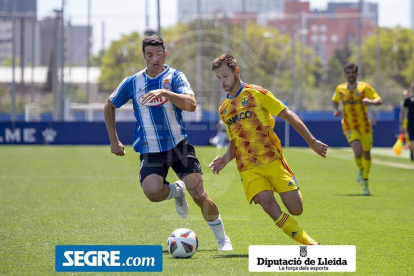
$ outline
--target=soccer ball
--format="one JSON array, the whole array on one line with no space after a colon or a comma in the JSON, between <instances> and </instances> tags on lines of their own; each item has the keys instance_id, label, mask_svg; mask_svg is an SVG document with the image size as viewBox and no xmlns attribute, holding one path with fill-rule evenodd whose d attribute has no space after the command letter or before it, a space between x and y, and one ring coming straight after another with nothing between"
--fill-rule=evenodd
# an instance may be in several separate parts
<instances>
[{"instance_id":1,"label":"soccer ball","mask_svg":"<svg viewBox=\"0 0 414 276\"><path fill-rule=\"evenodd\" d=\"M170 235L167 240L167 247L170 254L175 258L189 258L193 256L196 252L198 247L198 240L196 234L192 230L184 228L180 228L173 231Z\"/></svg>"}]
</instances>

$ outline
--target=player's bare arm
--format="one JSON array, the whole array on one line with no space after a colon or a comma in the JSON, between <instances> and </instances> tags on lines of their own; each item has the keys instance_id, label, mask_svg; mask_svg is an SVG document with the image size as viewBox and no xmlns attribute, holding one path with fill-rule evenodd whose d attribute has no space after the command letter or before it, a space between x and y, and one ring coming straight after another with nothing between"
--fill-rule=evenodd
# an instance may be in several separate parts
<instances>
[{"instance_id":1,"label":"player's bare arm","mask_svg":"<svg viewBox=\"0 0 414 276\"><path fill-rule=\"evenodd\" d=\"M339 110L339 103L334 101L332 101L333 106L334 110L334 116L336 117L340 117L342 116L342 112L343 111Z\"/></svg>"},{"instance_id":2,"label":"player's bare arm","mask_svg":"<svg viewBox=\"0 0 414 276\"><path fill-rule=\"evenodd\" d=\"M232 141L231 140L224 155L221 157L218 156L214 159L212 161L209 165L209 168L211 168L213 173L218 175L220 170L221 170L232 160L236 157L236 153L234 145Z\"/></svg>"},{"instance_id":3,"label":"player's bare arm","mask_svg":"<svg viewBox=\"0 0 414 276\"><path fill-rule=\"evenodd\" d=\"M196 107L196 101L194 96L189 94L179 94L163 89L159 89L155 90L152 90L145 94L142 98L142 103L144 104L153 100L163 97L167 98L170 102L179 108L183 110L191 112L195 111Z\"/></svg>"},{"instance_id":4,"label":"player's bare arm","mask_svg":"<svg viewBox=\"0 0 414 276\"><path fill-rule=\"evenodd\" d=\"M328 145L325 144L315 138L310 132L305 125L297 115L286 107L285 109L280 112L278 116L283 119L289 122L295 129L305 140L312 149L314 151L319 155L326 158L326 154L328 149Z\"/></svg>"},{"instance_id":5,"label":"player's bare arm","mask_svg":"<svg viewBox=\"0 0 414 276\"><path fill-rule=\"evenodd\" d=\"M120 141L116 132L115 113L116 108L114 104L108 99L104 107L104 111L105 123L110 140L111 146L111 153L112 153L118 156L124 156L125 154L124 147L122 143Z\"/></svg>"},{"instance_id":6,"label":"player's bare arm","mask_svg":"<svg viewBox=\"0 0 414 276\"><path fill-rule=\"evenodd\" d=\"M366 106L374 105L377 106L382 105L382 99L378 98L374 99L363 98L362 101L362 103Z\"/></svg>"}]
</instances>

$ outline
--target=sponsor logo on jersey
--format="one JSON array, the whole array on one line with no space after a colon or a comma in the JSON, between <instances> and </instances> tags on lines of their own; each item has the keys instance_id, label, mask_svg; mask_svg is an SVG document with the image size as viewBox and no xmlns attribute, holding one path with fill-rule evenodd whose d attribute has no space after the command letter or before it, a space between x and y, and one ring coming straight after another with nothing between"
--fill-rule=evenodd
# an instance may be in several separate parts
<instances>
[{"instance_id":1,"label":"sponsor logo on jersey","mask_svg":"<svg viewBox=\"0 0 414 276\"><path fill-rule=\"evenodd\" d=\"M246 107L248 105L249 101L248 97L246 96L244 97L243 97L241 101L243 106Z\"/></svg>"},{"instance_id":2,"label":"sponsor logo on jersey","mask_svg":"<svg viewBox=\"0 0 414 276\"><path fill-rule=\"evenodd\" d=\"M245 111L247 112L242 112L228 119L226 122L227 125L230 126L234 124L240 120L244 119L248 119L252 117L253 115L254 114L250 111Z\"/></svg>"},{"instance_id":3,"label":"sponsor logo on jersey","mask_svg":"<svg viewBox=\"0 0 414 276\"><path fill-rule=\"evenodd\" d=\"M159 106L164 104L169 101L168 100L168 99L163 96L157 99L155 99L151 101L144 104L143 105L143 100L142 98L145 94L141 96L140 95L139 102L141 105L150 106Z\"/></svg>"},{"instance_id":4,"label":"sponsor logo on jersey","mask_svg":"<svg viewBox=\"0 0 414 276\"><path fill-rule=\"evenodd\" d=\"M345 105L351 105L362 104L362 100L344 100L343 103Z\"/></svg>"},{"instance_id":5,"label":"sponsor logo on jersey","mask_svg":"<svg viewBox=\"0 0 414 276\"><path fill-rule=\"evenodd\" d=\"M169 79L165 79L163 84L163 88L167 90L170 90L171 86Z\"/></svg>"}]
</instances>

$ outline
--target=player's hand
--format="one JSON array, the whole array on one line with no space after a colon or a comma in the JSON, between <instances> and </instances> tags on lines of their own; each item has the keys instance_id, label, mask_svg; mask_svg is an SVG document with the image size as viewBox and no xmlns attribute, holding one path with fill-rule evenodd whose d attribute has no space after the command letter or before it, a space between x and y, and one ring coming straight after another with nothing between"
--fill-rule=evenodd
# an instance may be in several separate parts
<instances>
[{"instance_id":1,"label":"player's hand","mask_svg":"<svg viewBox=\"0 0 414 276\"><path fill-rule=\"evenodd\" d=\"M368 106L372 104L372 101L371 100L367 98L363 98L362 100L362 104L366 106Z\"/></svg>"},{"instance_id":2,"label":"player's hand","mask_svg":"<svg viewBox=\"0 0 414 276\"><path fill-rule=\"evenodd\" d=\"M209 168L211 168L213 173L218 175L220 170L221 170L225 167L227 163L225 161L222 157L216 157L216 158L212 160L213 161L209 164Z\"/></svg>"},{"instance_id":3,"label":"player's hand","mask_svg":"<svg viewBox=\"0 0 414 276\"><path fill-rule=\"evenodd\" d=\"M320 141L315 139L310 144L310 146L312 149L314 151L319 155L325 158L326 156L327 151L329 147L329 146L325 144Z\"/></svg>"},{"instance_id":4,"label":"player's hand","mask_svg":"<svg viewBox=\"0 0 414 276\"><path fill-rule=\"evenodd\" d=\"M125 154L124 146L120 141L116 141L118 142L111 143L111 153L112 153L118 156L124 156Z\"/></svg>"},{"instance_id":5,"label":"player's hand","mask_svg":"<svg viewBox=\"0 0 414 276\"><path fill-rule=\"evenodd\" d=\"M145 104L149 102L162 97L163 96L165 96L165 91L162 89L157 89L155 90L149 91L149 92L144 94L142 97L142 104Z\"/></svg>"},{"instance_id":6,"label":"player's hand","mask_svg":"<svg viewBox=\"0 0 414 276\"><path fill-rule=\"evenodd\" d=\"M334 117L341 117L342 115L342 111L338 110L334 110L334 115L333 113Z\"/></svg>"}]
</instances>

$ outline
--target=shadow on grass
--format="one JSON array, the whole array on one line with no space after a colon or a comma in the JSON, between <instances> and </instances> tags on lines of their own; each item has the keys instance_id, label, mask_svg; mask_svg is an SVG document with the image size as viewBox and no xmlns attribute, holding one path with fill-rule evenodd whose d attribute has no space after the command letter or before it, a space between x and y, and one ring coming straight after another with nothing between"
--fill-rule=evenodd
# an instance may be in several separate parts
<instances>
[{"instance_id":1,"label":"shadow on grass","mask_svg":"<svg viewBox=\"0 0 414 276\"><path fill-rule=\"evenodd\" d=\"M370 197L374 195L368 194L370 195L358 194L338 194L334 196L357 196L366 197Z\"/></svg>"},{"instance_id":2,"label":"shadow on grass","mask_svg":"<svg viewBox=\"0 0 414 276\"><path fill-rule=\"evenodd\" d=\"M214 258L248 258L248 254L231 254L229 255L215 255Z\"/></svg>"},{"instance_id":3,"label":"shadow on grass","mask_svg":"<svg viewBox=\"0 0 414 276\"><path fill-rule=\"evenodd\" d=\"M198 249L197 252L212 251L217 251L217 249ZM171 254L167 251L169 250L163 250L163 254Z\"/></svg>"}]
</instances>

